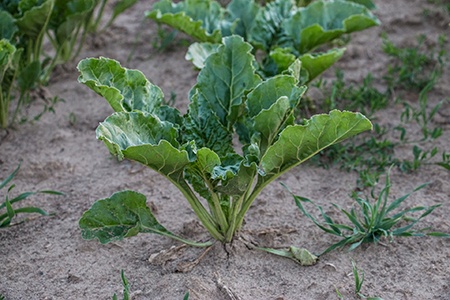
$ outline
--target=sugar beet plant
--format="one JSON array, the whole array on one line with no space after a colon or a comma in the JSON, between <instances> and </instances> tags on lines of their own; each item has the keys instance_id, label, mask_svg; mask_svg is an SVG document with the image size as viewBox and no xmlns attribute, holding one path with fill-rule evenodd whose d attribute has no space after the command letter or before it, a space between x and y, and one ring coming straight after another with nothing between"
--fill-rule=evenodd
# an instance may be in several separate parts
<instances>
[{"instance_id":1,"label":"sugar beet plant","mask_svg":"<svg viewBox=\"0 0 450 300\"><path fill-rule=\"evenodd\" d=\"M325 1L315 1L305 7L297 6L294 0L275 0L262 6L253 0L232 0L225 9L215 0L187 0L176 3L169 0L162 0L154 4L153 9L147 12L147 16L162 24L166 24L191 36L199 42L191 45L186 57L198 67L203 68L205 58L218 49L222 37L234 34L241 36L257 50L263 54L258 69L259 74L265 77L270 77L283 72L298 58L302 63L301 81L306 84L336 62L343 54L345 49L341 48L322 52L314 52L318 47L349 33L362 30L379 24L378 20L365 5L372 7L371 1L347 1L343 0Z\"/></svg>"},{"instance_id":2,"label":"sugar beet plant","mask_svg":"<svg viewBox=\"0 0 450 300\"><path fill-rule=\"evenodd\" d=\"M82 60L77 67L81 73L79 81L105 97L115 112L97 127L97 138L103 141L113 155L139 162L163 175L180 190L204 226L215 240L225 243L230 242L241 227L246 213L259 193L271 182L287 171L302 163L326 147L371 128L371 122L359 113L332 111L328 114L314 116L303 125L294 124L293 111L307 87L298 85L299 61L291 65L287 73L264 80L258 76L254 67L255 59L251 52L252 47L239 36L225 37L217 51L208 58L189 94L190 104L187 114L183 116L174 108L162 105L163 95L160 89L148 81L140 71L122 68L118 62L106 58ZM147 206L145 195L132 191L121 191L108 198L99 200L83 215L79 222L83 237L87 239L97 238L103 243L122 239L142 232L162 234L193 245L206 246L212 243L199 244L184 240L170 232L158 223ZM241 150L237 151L232 143L235 132L242 144Z\"/></svg>"},{"instance_id":3,"label":"sugar beet plant","mask_svg":"<svg viewBox=\"0 0 450 300\"><path fill-rule=\"evenodd\" d=\"M95 14L97 6L105 7L107 0L32 0L5 0L0 2L0 128L6 128L15 121L21 107L29 102L31 90L48 83L52 72L55 66L66 62L76 57L88 32L92 31L100 21L103 9L99 9L99 14ZM116 5L109 23L118 15L134 4L138 0L121 0ZM46 37L49 41L52 47L51 51L44 51L43 42ZM8 116L10 104L14 101L15 105L12 118Z\"/></svg>"}]
</instances>

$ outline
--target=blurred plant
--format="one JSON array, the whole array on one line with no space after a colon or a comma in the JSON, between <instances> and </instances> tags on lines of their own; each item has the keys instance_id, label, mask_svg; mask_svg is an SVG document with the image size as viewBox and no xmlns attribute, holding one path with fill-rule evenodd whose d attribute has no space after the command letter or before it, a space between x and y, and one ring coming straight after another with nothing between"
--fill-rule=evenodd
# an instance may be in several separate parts
<instances>
[{"instance_id":1,"label":"blurred plant","mask_svg":"<svg viewBox=\"0 0 450 300\"><path fill-rule=\"evenodd\" d=\"M390 65L388 69L388 74L384 77L390 90L401 88L408 90L414 90L419 91L425 88L430 82L434 81L435 76L441 76L445 62L446 53L444 47L446 43L446 36L440 35L437 42L438 48L433 47L427 51L423 50L426 36L422 35L417 38L417 46L413 47L406 47L402 48L395 45L388 39L386 35L383 35L383 49L386 54L394 59L394 65Z\"/></svg>"},{"instance_id":2,"label":"blurred plant","mask_svg":"<svg viewBox=\"0 0 450 300\"><path fill-rule=\"evenodd\" d=\"M20 0L10 0L0 2L0 128L5 128L16 121L17 116L23 106L31 101L30 94L32 90L47 84L56 65L64 63L76 57L84 43L87 33L97 26L92 25L94 16L99 0L42 0L38 1ZM108 25L121 13L135 3L138 0L123 0L118 2L114 8L113 13ZM48 51L43 50L43 41L46 36L53 47ZM16 102L12 118L9 117L9 109L11 102ZM97 24L100 20L103 11L100 11L95 22ZM108 1L104 0L102 6Z\"/></svg>"},{"instance_id":3,"label":"blurred plant","mask_svg":"<svg viewBox=\"0 0 450 300\"><path fill-rule=\"evenodd\" d=\"M123 286L123 300L129 300L131 299L130 294L130 287L127 279L124 274L124 272L125 271L121 270L121 278ZM118 300L117 296L118 295L114 294L112 299L114 300Z\"/></svg>"},{"instance_id":4,"label":"blurred plant","mask_svg":"<svg viewBox=\"0 0 450 300\"><path fill-rule=\"evenodd\" d=\"M259 51L263 60L257 64L259 73L262 77L267 78L287 72L290 65L298 58L302 63L301 84L309 82L336 62L344 53L344 48L330 50L326 52L314 52L318 47L349 33L360 31L379 24L379 20L375 17L367 7L356 2L371 2L369 1L346 1L342 0L330 1L300 1L299 5L309 4L305 7L298 7L295 2L290 0L277 0L268 2L263 6L253 0L233 0L224 8L216 0L187 0L175 3L169 0L161 0L153 5L153 9L147 12L147 16L159 23L168 25L189 35L199 42L192 44L189 48L186 58L193 61L194 65L199 68L203 68L206 58L217 50L223 38L234 34L241 36L254 47L254 52Z\"/></svg>"}]
</instances>

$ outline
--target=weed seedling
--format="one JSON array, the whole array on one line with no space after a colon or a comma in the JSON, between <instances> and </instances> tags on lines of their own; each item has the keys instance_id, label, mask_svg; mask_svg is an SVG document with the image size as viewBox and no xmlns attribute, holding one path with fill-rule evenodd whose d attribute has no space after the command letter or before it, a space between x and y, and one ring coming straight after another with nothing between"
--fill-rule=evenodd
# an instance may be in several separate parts
<instances>
[{"instance_id":1,"label":"weed seedling","mask_svg":"<svg viewBox=\"0 0 450 300\"><path fill-rule=\"evenodd\" d=\"M124 274L124 272L125 271L121 270L121 277L123 288L123 300L127 300L131 299L130 296L130 287L127 279ZM114 294L112 299L114 300L118 300L117 296L118 295Z\"/></svg>"},{"instance_id":2,"label":"weed seedling","mask_svg":"<svg viewBox=\"0 0 450 300\"><path fill-rule=\"evenodd\" d=\"M341 248L349 245L349 251L354 250L363 243L370 242L377 243L382 237L386 237L391 240L397 236L427 236L450 237L449 233L431 232L427 228L417 231L412 229L413 226L436 209L440 204L429 206L418 206L401 210L397 210L402 203L409 197L411 193L405 195L390 202L389 203L390 184L390 171L388 171L386 177L385 184L378 196L375 196L374 189L372 189L371 196L372 200L360 197L357 193L353 197L356 202L356 206L349 211L334 203L333 206L346 216L351 224L341 224L336 222L327 214L323 210L321 206L315 204L310 200L306 198L292 194L299 209L321 229L327 233L340 237L341 240L327 248L321 255L337 248ZM305 204L312 204L317 207L325 222L320 221L306 211ZM415 192L425 187L428 184L423 184L413 190ZM421 213L418 217L413 215L413 213Z\"/></svg>"},{"instance_id":3,"label":"weed seedling","mask_svg":"<svg viewBox=\"0 0 450 300\"><path fill-rule=\"evenodd\" d=\"M439 49L432 49L428 52L423 50L426 37L422 35L417 38L417 46L401 48L395 45L384 36L383 37L384 44L383 49L386 54L395 59L394 65L389 67L388 72L385 78L390 90L397 88L402 88L406 90L410 90L421 91L432 79L432 74L435 72L441 75L444 64L445 56L445 52L444 48L446 37L441 35L438 40L438 45Z\"/></svg>"},{"instance_id":4,"label":"weed seedling","mask_svg":"<svg viewBox=\"0 0 450 300\"><path fill-rule=\"evenodd\" d=\"M47 216L50 214L45 211L37 207L31 207L13 208L13 204L14 204L23 200L34 194L41 193L41 194L64 195L60 192L49 190L45 190L34 192L27 192L20 194L14 198L10 198L9 193L16 187L13 183L7 190L5 197L5 201L2 203L0 203L0 228L10 226L12 219L19 214L24 214L37 213L41 215ZM6 186L16 175L19 172L20 164L9 176L0 183L0 190ZM6 210L3 214L2 210Z\"/></svg>"}]
</instances>

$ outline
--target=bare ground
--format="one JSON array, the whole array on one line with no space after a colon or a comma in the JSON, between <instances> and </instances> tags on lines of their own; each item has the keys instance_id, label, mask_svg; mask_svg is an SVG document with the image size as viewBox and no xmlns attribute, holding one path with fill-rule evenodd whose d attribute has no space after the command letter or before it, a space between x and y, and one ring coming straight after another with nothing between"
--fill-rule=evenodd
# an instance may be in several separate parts
<instances>
[{"instance_id":1,"label":"bare ground","mask_svg":"<svg viewBox=\"0 0 450 300\"><path fill-rule=\"evenodd\" d=\"M355 299L353 278L351 274L351 258L366 272L366 281L361 292L389 299L450 299L450 240L435 238L399 238L376 245L364 245L353 252L335 251L322 257L316 266L302 267L289 260L247 248L239 239L229 246L215 245L193 269L188 265L200 255L202 250L186 247L172 249L180 244L162 236L142 235L120 242L102 245L95 241L86 241L81 238L78 221L82 213L97 199L104 198L121 189L133 189L145 194L156 209L156 217L170 230L192 239L205 240L208 236L179 192L159 175L133 162L117 162L95 137L95 127L112 112L106 102L77 82L76 62L59 68L47 91L66 100L57 106L55 114L47 114L38 122L25 124L0 135L0 177L4 178L22 161L22 168L15 181L17 192L42 189L52 189L66 192L64 197L33 196L24 204L39 206L56 214L51 217L37 217L27 222L0 231L0 293L9 299L110 299L114 292L121 291L120 270L124 270L129 280L134 299L181 299L188 289L193 299L337 299L336 288L348 299ZM196 72L184 58L186 47L176 44L162 52L156 51L152 45L157 29L155 24L142 17L153 1L141 1L104 33L91 38L80 57L103 56L118 59L125 67L141 69L152 82L160 86L166 95L176 92L179 109L186 110L186 93L195 82ZM448 34L448 14L423 0L398 0L394 1L377 1L378 8L375 12L382 22L382 26L353 35L346 54L337 66L345 71L346 79L358 82L370 71L378 80L386 73L388 58L382 53L380 34L385 31L391 40L402 46L412 46L418 34L425 34L429 42L435 41L439 34ZM262 245L276 247L294 245L318 253L337 240L325 235L298 211L291 196L276 182L264 191L248 213L242 236L254 239ZM404 174L394 169L392 176L392 196L397 197L409 192L416 186L425 182L432 182L428 187L412 195L406 202L410 205L444 204L424 221L422 226L431 226L437 230L449 232L450 198L450 173L441 168L429 165L412 174ZM280 179L296 193L317 200L333 217L331 202L348 207L351 203L350 194L358 175L333 168L327 170L311 165L295 169ZM429 99L432 104L450 95L449 69ZM393 105L377 115L378 122L389 125L400 116L400 106ZM444 106L445 111L441 115L445 132L438 146L449 151L449 106ZM399 149L397 155L407 157L410 149ZM334 73L331 69L324 77L332 78ZM412 94L408 100L414 101L418 95ZM149 257L162 252L150 262Z\"/></svg>"}]
</instances>

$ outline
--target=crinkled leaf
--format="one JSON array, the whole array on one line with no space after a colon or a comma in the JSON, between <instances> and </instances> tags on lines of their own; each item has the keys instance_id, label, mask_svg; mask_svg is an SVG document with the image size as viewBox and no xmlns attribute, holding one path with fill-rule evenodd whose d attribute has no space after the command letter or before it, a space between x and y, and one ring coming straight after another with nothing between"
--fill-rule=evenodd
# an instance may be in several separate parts
<instances>
[{"instance_id":1,"label":"crinkled leaf","mask_svg":"<svg viewBox=\"0 0 450 300\"><path fill-rule=\"evenodd\" d=\"M160 88L148 81L143 73L137 70L133 70L122 67L119 62L112 59L104 58L88 58L80 61L77 68L81 74L78 79L79 82L84 84L100 95L104 97L116 112L139 110L144 112L153 113L160 105L163 99L163 94Z\"/></svg>"},{"instance_id":2,"label":"crinkled leaf","mask_svg":"<svg viewBox=\"0 0 450 300\"><path fill-rule=\"evenodd\" d=\"M261 163L262 168L268 175L263 181L269 181L310 158L325 148L367 130L372 129L372 124L366 117L359 113L355 113L344 111L333 110L328 114L315 115L304 125L299 125L289 126L281 132L279 138L267 151L262 158Z\"/></svg>"},{"instance_id":3,"label":"crinkled leaf","mask_svg":"<svg viewBox=\"0 0 450 300\"><path fill-rule=\"evenodd\" d=\"M183 239L175 235L160 224L146 205L146 197L139 193L133 191L125 190L114 194L110 197L96 201L89 210L85 212L79 222L79 225L82 231L82 237L85 239L93 239L97 238L102 244L121 240L127 237L135 236L139 233L153 233L167 236L195 246L208 246L210 243L197 244Z\"/></svg>"},{"instance_id":4,"label":"crinkled leaf","mask_svg":"<svg viewBox=\"0 0 450 300\"><path fill-rule=\"evenodd\" d=\"M225 157L229 153L234 152L232 145L232 133L223 126L216 115L211 113L210 103L198 99L198 94L194 94L191 98L191 103L189 106L189 113L185 116L183 125L183 143L194 141L199 148L206 147L212 150L221 157Z\"/></svg>"},{"instance_id":5,"label":"crinkled leaf","mask_svg":"<svg viewBox=\"0 0 450 300\"><path fill-rule=\"evenodd\" d=\"M217 52L217 50L220 45L221 44L205 43L194 43L189 46L186 56L185 55L186 60L192 61L195 66L200 69L204 68L204 63L207 58L213 53Z\"/></svg>"},{"instance_id":6,"label":"crinkled leaf","mask_svg":"<svg viewBox=\"0 0 450 300\"><path fill-rule=\"evenodd\" d=\"M54 4L55 0L47 0L42 3L43 4L37 5L34 2L32 7L28 7L24 8L25 12L24 12L22 17L16 20L16 24L19 29L21 34L24 34L30 37L35 38L39 36L46 28L47 23L52 11ZM20 5L25 1L21 1Z\"/></svg>"},{"instance_id":7,"label":"crinkled leaf","mask_svg":"<svg viewBox=\"0 0 450 300\"><path fill-rule=\"evenodd\" d=\"M283 48L277 47L270 52L269 55L274 64L275 64L274 68L273 73L279 74L286 70L293 64L296 59L296 55L292 54L291 49L287 48Z\"/></svg>"},{"instance_id":8,"label":"crinkled leaf","mask_svg":"<svg viewBox=\"0 0 450 300\"><path fill-rule=\"evenodd\" d=\"M184 32L202 42L211 42L215 43L220 42L222 36L220 30L220 23L223 13L222 9L217 2L208 0L186 0L175 4L168 0L162 0L156 3L155 3L151 11L146 12L146 16L160 23L166 24L176 29Z\"/></svg>"},{"instance_id":9,"label":"crinkled leaf","mask_svg":"<svg viewBox=\"0 0 450 300\"><path fill-rule=\"evenodd\" d=\"M340 49L333 49L328 51L324 53L305 54L299 57L299 58L302 63L302 68L308 72L308 83L314 79L323 72L332 66L336 61L340 59L345 51L345 48Z\"/></svg>"},{"instance_id":10,"label":"crinkled leaf","mask_svg":"<svg viewBox=\"0 0 450 300\"><path fill-rule=\"evenodd\" d=\"M344 34L362 30L379 24L378 20L366 7L347 1L317 1L304 8L301 8L290 18L284 21L283 28L287 34L294 39L295 47L299 53L305 53L320 45L330 41Z\"/></svg>"},{"instance_id":11,"label":"crinkled leaf","mask_svg":"<svg viewBox=\"0 0 450 300\"><path fill-rule=\"evenodd\" d=\"M5 39L10 40L18 30L17 26L15 24L13 16L9 13L5 11L0 11L0 39Z\"/></svg>"},{"instance_id":12,"label":"crinkled leaf","mask_svg":"<svg viewBox=\"0 0 450 300\"><path fill-rule=\"evenodd\" d=\"M239 36L231 36L223 39L223 44L218 48L217 52L210 55L205 62L205 66L198 75L197 84L192 88L198 92L199 102L204 101L208 102L212 110L216 114L223 126L230 130L230 129L239 116L243 102L242 98L246 91L254 87L260 82L260 78L255 74L255 70L253 66L254 58L250 52L252 47Z\"/></svg>"},{"instance_id":13,"label":"crinkled leaf","mask_svg":"<svg viewBox=\"0 0 450 300\"><path fill-rule=\"evenodd\" d=\"M294 3L290 0L275 0L275 1L268 3L264 8L260 9L254 21L254 25L251 29L248 40L251 44L263 49L268 53L273 46L285 47L291 45L291 38L286 35L282 28L283 21L291 16L291 13L294 8Z\"/></svg>"}]
</instances>

